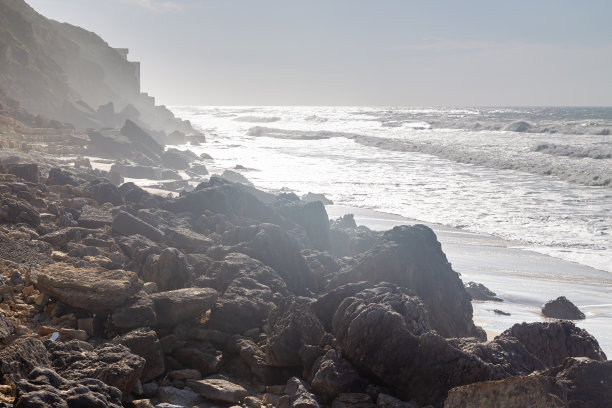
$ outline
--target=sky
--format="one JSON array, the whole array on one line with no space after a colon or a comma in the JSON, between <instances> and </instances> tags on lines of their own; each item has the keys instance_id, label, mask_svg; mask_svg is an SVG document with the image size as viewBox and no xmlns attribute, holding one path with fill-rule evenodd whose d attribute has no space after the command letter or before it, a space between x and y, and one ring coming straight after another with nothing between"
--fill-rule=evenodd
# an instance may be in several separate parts
<instances>
[{"instance_id":1,"label":"sky","mask_svg":"<svg viewBox=\"0 0 612 408\"><path fill-rule=\"evenodd\" d=\"M130 48L130 60L141 61L142 88L167 105L339 105L420 106L612 106L612 0L517 0L511 1L477 0L449 1L423 0L113 0L25 0L46 17L80 26L98 34L112 46Z\"/></svg>"}]
</instances>

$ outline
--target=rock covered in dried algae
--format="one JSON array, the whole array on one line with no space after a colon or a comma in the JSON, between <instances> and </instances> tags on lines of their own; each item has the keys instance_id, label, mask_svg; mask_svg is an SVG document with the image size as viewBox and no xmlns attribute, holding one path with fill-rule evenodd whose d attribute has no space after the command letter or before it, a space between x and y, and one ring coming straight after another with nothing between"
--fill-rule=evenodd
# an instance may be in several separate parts
<instances>
[{"instance_id":1,"label":"rock covered in dried algae","mask_svg":"<svg viewBox=\"0 0 612 408\"><path fill-rule=\"evenodd\" d=\"M542 314L547 317L552 318L560 319L577 320L585 319L585 316L583 312L564 296L561 296L556 299L547 302L542 308Z\"/></svg>"},{"instance_id":2,"label":"rock covered in dried algae","mask_svg":"<svg viewBox=\"0 0 612 408\"><path fill-rule=\"evenodd\" d=\"M37 287L40 291L69 305L87 310L98 311L111 310L121 305L141 288L138 277L134 272L121 270L107 270L99 267L77 268L72 265L63 263L55 263L38 271L36 275Z\"/></svg>"},{"instance_id":3,"label":"rock covered in dried algae","mask_svg":"<svg viewBox=\"0 0 612 408\"><path fill-rule=\"evenodd\" d=\"M473 311L470 297L458 275L452 268L441 248L435 234L429 227L422 225L398 226L384 233L382 243L375 246L360 257L356 265L337 274L330 283L330 289L349 283L367 281L375 283L388 282L411 289L422 301L428 313L427 319L431 327L444 337L477 337L485 340L486 335L482 329L474 325L472 318Z\"/></svg>"},{"instance_id":4,"label":"rock covered in dried algae","mask_svg":"<svg viewBox=\"0 0 612 408\"><path fill-rule=\"evenodd\" d=\"M33 370L25 379L20 381L17 386L17 396L15 403L15 408L45 408L49 407L68 408L84 407L99 408L119 408L123 406L121 402L122 395L118 389L96 379L88 378L73 381L63 378L51 369L39 367Z\"/></svg>"}]
</instances>

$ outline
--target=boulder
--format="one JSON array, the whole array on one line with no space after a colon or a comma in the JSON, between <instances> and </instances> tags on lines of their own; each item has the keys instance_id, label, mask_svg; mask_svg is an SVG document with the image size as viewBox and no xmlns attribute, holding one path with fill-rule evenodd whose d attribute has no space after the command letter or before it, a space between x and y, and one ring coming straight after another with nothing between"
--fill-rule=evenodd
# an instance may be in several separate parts
<instances>
[{"instance_id":1,"label":"boulder","mask_svg":"<svg viewBox=\"0 0 612 408\"><path fill-rule=\"evenodd\" d=\"M12 174L28 182L37 184L39 181L39 173L38 164L34 163L23 164L20 163L16 164L6 164L5 166L9 174Z\"/></svg>"},{"instance_id":2,"label":"boulder","mask_svg":"<svg viewBox=\"0 0 612 408\"><path fill-rule=\"evenodd\" d=\"M140 271L150 255L162 253L162 248L154 242L142 235L131 235L129 236L121 236L115 237L115 241L124 254L129 258L131 265L131 269Z\"/></svg>"},{"instance_id":3,"label":"boulder","mask_svg":"<svg viewBox=\"0 0 612 408\"><path fill-rule=\"evenodd\" d=\"M124 211L119 211L113 220L112 227L113 231L119 234L127 236L132 235L141 235L150 239L156 242L162 242L164 237L163 233L158 229L134 216Z\"/></svg>"},{"instance_id":4,"label":"boulder","mask_svg":"<svg viewBox=\"0 0 612 408\"><path fill-rule=\"evenodd\" d=\"M565 395L565 389L552 378L537 376L528 376L526 377L513 377L498 381L480 382L455 388L450 391L444 404L444 408L488 408L492 407L501 408L528 407L568 408Z\"/></svg>"},{"instance_id":5,"label":"boulder","mask_svg":"<svg viewBox=\"0 0 612 408\"><path fill-rule=\"evenodd\" d=\"M81 209L81 213L78 219L78 223L80 227L91 229L96 229L101 228L112 225L113 219L111 213L98 208L87 205Z\"/></svg>"},{"instance_id":6,"label":"boulder","mask_svg":"<svg viewBox=\"0 0 612 408\"><path fill-rule=\"evenodd\" d=\"M47 347L51 355L52 364L55 369L62 377L76 381L90 378L97 379L110 386L118 388L123 395L124 400L129 396L130 392L140 378L145 365L145 360L141 357L131 353L127 347L119 344L103 344L94 350L90 344L74 340L64 343L47 341Z\"/></svg>"},{"instance_id":7,"label":"boulder","mask_svg":"<svg viewBox=\"0 0 612 408\"><path fill-rule=\"evenodd\" d=\"M322 295L311 305L311 309L324 325L327 331L332 331L332 319L339 305L347 298L355 295L365 289L371 289L376 285L366 281L363 282L351 283L338 287Z\"/></svg>"},{"instance_id":8,"label":"boulder","mask_svg":"<svg viewBox=\"0 0 612 408\"><path fill-rule=\"evenodd\" d=\"M125 177L139 179L158 180L162 179L162 168L154 166L139 165L135 165L119 163L116 163L111 166L111 171L116 172Z\"/></svg>"},{"instance_id":9,"label":"boulder","mask_svg":"<svg viewBox=\"0 0 612 408\"><path fill-rule=\"evenodd\" d=\"M333 201L326 198L324 194L322 194L309 192L301 197L302 201L307 202L311 202L318 201L322 203L324 205L332 205Z\"/></svg>"},{"instance_id":10,"label":"boulder","mask_svg":"<svg viewBox=\"0 0 612 408\"><path fill-rule=\"evenodd\" d=\"M21 379L25 378L31 371L37 367L45 368L51 366L48 352L42 342L36 337L18 337L8 345L0 350L0 372L2 375L2 380L4 384L16 383Z\"/></svg>"},{"instance_id":11,"label":"boulder","mask_svg":"<svg viewBox=\"0 0 612 408\"><path fill-rule=\"evenodd\" d=\"M170 386L163 386L158 388L157 397L160 402L183 407L192 407L197 405L202 402L202 398L195 392L188 387L181 389Z\"/></svg>"},{"instance_id":12,"label":"boulder","mask_svg":"<svg viewBox=\"0 0 612 408\"><path fill-rule=\"evenodd\" d=\"M161 154L161 159L164 166L168 168L179 170L184 170L190 168L190 162L198 157L194 154L189 151L182 151L174 148L170 148Z\"/></svg>"},{"instance_id":13,"label":"boulder","mask_svg":"<svg viewBox=\"0 0 612 408\"><path fill-rule=\"evenodd\" d=\"M248 366L251 374L263 383L273 383L276 377L274 369L266 365L265 360L265 354L255 342L251 339L239 336L234 336L228 341L233 352L239 355L241 361Z\"/></svg>"},{"instance_id":14,"label":"boulder","mask_svg":"<svg viewBox=\"0 0 612 408\"><path fill-rule=\"evenodd\" d=\"M160 155L163 151L163 147L158 143L146 132L135 123L128 119L120 130L121 134L128 138L133 144L142 149L141 151L149 156L154 155Z\"/></svg>"},{"instance_id":15,"label":"boulder","mask_svg":"<svg viewBox=\"0 0 612 408\"><path fill-rule=\"evenodd\" d=\"M106 203L110 203L116 206L123 205L124 201L116 186L106 179L98 179L91 182L83 189L84 193L95 200L100 204Z\"/></svg>"},{"instance_id":16,"label":"boulder","mask_svg":"<svg viewBox=\"0 0 612 408\"><path fill-rule=\"evenodd\" d=\"M128 182L121 185L118 190L124 199L126 203L136 204L138 206L142 206L151 199L151 194L146 191L132 182Z\"/></svg>"},{"instance_id":17,"label":"boulder","mask_svg":"<svg viewBox=\"0 0 612 408\"><path fill-rule=\"evenodd\" d=\"M313 375L311 385L316 394L329 402L339 395L358 390L363 384L358 373L347 360L339 358L335 350L332 349L316 361L312 369ZM370 399L370 404L373 405Z\"/></svg>"},{"instance_id":18,"label":"boulder","mask_svg":"<svg viewBox=\"0 0 612 408\"><path fill-rule=\"evenodd\" d=\"M274 295L288 296L288 292L285 283L274 270L243 254L230 253L221 261L215 262L205 275L197 280L197 285L203 287L212 287L219 291L220 295L208 321L208 327L230 333L241 334L252 328L261 328L265 323L269 313L274 307Z\"/></svg>"},{"instance_id":19,"label":"boulder","mask_svg":"<svg viewBox=\"0 0 612 408\"><path fill-rule=\"evenodd\" d=\"M584 313L579 310L574 304L565 297L561 296L554 300L548 301L542 308L542 314L547 317L551 318L573 320L578 320L585 319Z\"/></svg>"},{"instance_id":20,"label":"boulder","mask_svg":"<svg viewBox=\"0 0 612 408\"><path fill-rule=\"evenodd\" d=\"M66 380L50 368L37 367L28 375L27 379L21 380L17 386L17 396L14 407L18 408L77 407L106 408L122 408L121 398L122 394L117 388L107 385L98 379L87 378L74 381Z\"/></svg>"},{"instance_id":21,"label":"boulder","mask_svg":"<svg viewBox=\"0 0 612 408\"><path fill-rule=\"evenodd\" d=\"M155 282L160 291L166 291L183 288L191 286L192 279L192 271L185 255L175 248L166 248L158 255L153 254L148 257L142 269L142 277L145 282Z\"/></svg>"},{"instance_id":22,"label":"boulder","mask_svg":"<svg viewBox=\"0 0 612 408\"><path fill-rule=\"evenodd\" d=\"M312 248L323 251L330 249L330 242L329 219L323 203L319 201L304 202L297 200L284 200L280 199L275 203L275 207L280 214L304 228L308 236Z\"/></svg>"},{"instance_id":23,"label":"boulder","mask_svg":"<svg viewBox=\"0 0 612 408\"><path fill-rule=\"evenodd\" d=\"M496 293L492 291L486 287L482 284L473 282L468 282L465 286L467 292L469 293L473 300L482 301L489 301L504 302L501 298L497 297Z\"/></svg>"},{"instance_id":24,"label":"boulder","mask_svg":"<svg viewBox=\"0 0 612 408\"><path fill-rule=\"evenodd\" d=\"M48 185L69 185L76 186L79 184L73 174L66 170L57 167L50 169L46 183Z\"/></svg>"},{"instance_id":25,"label":"boulder","mask_svg":"<svg viewBox=\"0 0 612 408\"><path fill-rule=\"evenodd\" d=\"M98 311L109 311L122 304L139 290L141 286L135 273L130 271L118 270L108 270L98 267L83 267L77 268L69 264L56 263L47 266L37 272L36 277L36 286L41 292L53 297L71 306L87 310Z\"/></svg>"},{"instance_id":26,"label":"boulder","mask_svg":"<svg viewBox=\"0 0 612 408\"><path fill-rule=\"evenodd\" d=\"M217 293L214 289L208 288L187 288L170 291L161 292L150 295L150 297L153 302L157 317L157 325L168 327L174 326L180 322L193 319L199 316L215 306L217 299Z\"/></svg>"},{"instance_id":27,"label":"boulder","mask_svg":"<svg viewBox=\"0 0 612 408\"><path fill-rule=\"evenodd\" d=\"M179 227L175 227L166 229L166 241L172 246L180 249L186 253L205 253L210 246L214 245L214 241L209 238L190 229Z\"/></svg>"},{"instance_id":28,"label":"boulder","mask_svg":"<svg viewBox=\"0 0 612 408\"><path fill-rule=\"evenodd\" d=\"M205 379L203 380L192 380L188 381L188 386L203 397L210 400L231 403L238 403L248 395L248 393L246 389L239 385L222 379Z\"/></svg>"},{"instance_id":29,"label":"boulder","mask_svg":"<svg viewBox=\"0 0 612 408\"><path fill-rule=\"evenodd\" d=\"M199 371L204 376L216 373L220 370L223 357L222 352L216 349L211 343L204 341L199 341L197 342L188 342L177 348L172 353L172 357L183 367Z\"/></svg>"},{"instance_id":30,"label":"boulder","mask_svg":"<svg viewBox=\"0 0 612 408\"><path fill-rule=\"evenodd\" d=\"M301 298L287 298L275 309L271 311L268 320L269 333L268 340L265 350L267 364L276 367L298 367L303 364L298 351L305 345L318 345L325 333L324 327L310 309L308 300Z\"/></svg>"},{"instance_id":31,"label":"boulder","mask_svg":"<svg viewBox=\"0 0 612 408\"><path fill-rule=\"evenodd\" d=\"M334 399L331 405L331 408L375 408L376 406L372 400L370 395L362 393L345 393L340 395Z\"/></svg>"},{"instance_id":32,"label":"boulder","mask_svg":"<svg viewBox=\"0 0 612 408\"><path fill-rule=\"evenodd\" d=\"M356 265L337 274L330 283L330 289L347 283L365 281L376 283L381 282L390 282L410 289L421 299L428 313L428 324L441 335L445 337L476 337L484 340L487 336L482 329L475 326L472 320L473 311L470 297L458 275L452 268L441 248L435 234L429 227L422 225L398 226L384 234L383 242L365 253Z\"/></svg>"},{"instance_id":33,"label":"boulder","mask_svg":"<svg viewBox=\"0 0 612 408\"><path fill-rule=\"evenodd\" d=\"M225 170L221 175L220 177L230 182L234 183L243 184L249 186L253 186L253 183L249 181L246 177L239 173L235 171L229 170Z\"/></svg>"},{"instance_id":34,"label":"boulder","mask_svg":"<svg viewBox=\"0 0 612 408\"><path fill-rule=\"evenodd\" d=\"M290 408L320 408L320 405L315 396L310 390L310 388L306 382L296 377L293 377L288 380L284 390L284 393L290 397Z\"/></svg>"},{"instance_id":35,"label":"boulder","mask_svg":"<svg viewBox=\"0 0 612 408\"><path fill-rule=\"evenodd\" d=\"M38 227L41 222L40 213L31 205L24 201L19 201L9 198L3 198L1 202L0 211L0 220L15 224L18 223L25 223L34 228Z\"/></svg>"},{"instance_id":36,"label":"boulder","mask_svg":"<svg viewBox=\"0 0 612 408\"><path fill-rule=\"evenodd\" d=\"M159 340L155 331L145 328L139 328L139 329L128 332L115 341L129 348L131 352L145 359L146 362L141 376L140 381L144 383L151 381L165 372L164 354Z\"/></svg>"},{"instance_id":37,"label":"boulder","mask_svg":"<svg viewBox=\"0 0 612 408\"><path fill-rule=\"evenodd\" d=\"M411 402L406 402L384 393L379 393L377 397L376 404L377 408L419 408L418 404Z\"/></svg>"},{"instance_id":38,"label":"boulder","mask_svg":"<svg viewBox=\"0 0 612 408\"><path fill-rule=\"evenodd\" d=\"M475 356L464 352L430 329L425 309L419 298L412 296L406 289L387 284L381 284L371 289L366 289L351 297L346 298L339 306L332 320L333 331L343 354L361 374L391 388L398 397L408 400L413 399L420 404L441 405L448 390L453 387L480 381L494 379L495 372L490 365Z\"/></svg>"},{"instance_id":39,"label":"boulder","mask_svg":"<svg viewBox=\"0 0 612 408\"><path fill-rule=\"evenodd\" d=\"M140 292L133 298L129 300L122 305L114 309L112 316L112 321L115 326L120 329L131 329L149 326L157 326L157 316L154 305L153 300L148 296L142 292Z\"/></svg>"}]
</instances>

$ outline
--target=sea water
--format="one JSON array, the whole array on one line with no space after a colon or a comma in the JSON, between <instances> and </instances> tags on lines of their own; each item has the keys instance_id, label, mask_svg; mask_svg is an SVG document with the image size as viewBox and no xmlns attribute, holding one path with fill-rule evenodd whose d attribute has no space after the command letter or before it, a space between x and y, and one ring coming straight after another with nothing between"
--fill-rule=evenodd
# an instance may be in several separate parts
<instances>
[{"instance_id":1,"label":"sea water","mask_svg":"<svg viewBox=\"0 0 612 408\"><path fill-rule=\"evenodd\" d=\"M518 108L428 109L356 107L174 107L173 111L206 134L207 143L200 146L186 145L178 148L209 154L215 159L207 164L212 173L243 166L239 171L258 187L273 191L292 191L299 195L310 192L323 194L337 204L367 208L392 213L419 220L501 237L516 245L612 273L612 108Z\"/></svg>"}]
</instances>

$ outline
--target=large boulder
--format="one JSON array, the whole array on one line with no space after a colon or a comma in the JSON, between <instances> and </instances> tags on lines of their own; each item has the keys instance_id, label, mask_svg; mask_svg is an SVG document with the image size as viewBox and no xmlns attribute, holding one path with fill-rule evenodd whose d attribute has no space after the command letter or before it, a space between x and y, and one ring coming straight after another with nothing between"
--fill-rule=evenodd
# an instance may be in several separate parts
<instances>
[{"instance_id":1,"label":"large boulder","mask_svg":"<svg viewBox=\"0 0 612 408\"><path fill-rule=\"evenodd\" d=\"M268 342L265 349L266 361L270 366L281 367L299 367L303 364L299 354L301 348L308 345L318 346L325 333L324 327L310 309L309 301L303 298L286 298L279 307L271 311L268 320L269 333Z\"/></svg>"},{"instance_id":2,"label":"large boulder","mask_svg":"<svg viewBox=\"0 0 612 408\"><path fill-rule=\"evenodd\" d=\"M313 374L311 384L314 391L326 400L330 401L341 394L356 391L364 385L358 373L348 361L338 357L337 352L332 349L316 361L312 369Z\"/></svg>"},{"instance_id":3,"label":"large boulder","mask_svg":"<svg viewBox=\"0 0 612 408\"><path fill-rule=\"evenodd\" d=\"M421 404L441 404L448 390L453 387L478 381L494 379L495 372L490 365L473 355L464 352L430 329L427 313L420 299L411 295L407 290L388 284L383 284L371 289L366 289L353 296L346 298L337 309L332 322L333 330L344 358L348 359L359 372L389 387L401 398L405 400L413 399Z\"/></svg>"},{"instance_id":4,"label":"large boulder","mask_svg":"<svg viewBox=\"0 0 612 408\"><path fill-rule=\"evenodd\" d=\"M12 174L28 182L33 183L39 183L39 171L37 163L17 163L15 164L7 164L6 167L9 174Z\"/></svg>"},{"instance_id":5,"label":"large boulder","mask_svg":"<svg viewBox=\"0 0 612 408\"><path fill-rule=\"evenodd\" d=\"M106 203L110 203L116 206L124 204L124 201L116 186L106 179L98 179L89 183L83 190L87 195L95 200L100 204Z\"/></svg>"},{"instance_id":6,"label":"large boulder","mask_svg":"<svg viewBox=\"0 0 612 408\"><path fill-rule=\"evenodd\" d=\"M36 273L36 286L40 291L61 301L71 306L92 311L109 311L120 305L137 292L142 287L135 272L120 270L108 270L98 267L85 267L77 268L69 264L61 263L56 263L45 267Z\"/></svg>"},{"instance_id":7,"label":"large boulder","mask_svg":"<svg viewBox=\"0 0 612 408\"><path fill-rule=\"evenodd\" d=\"M145 383L151 381L165 372L164 354L159 340L155 331L145 328L141 328L127 333L114 341L129 348L132 353L144 358L146 362L141 375L140 382Z\"/></svg>"},{"instance_id":8,"label":"large boulder","mask_svg":"<svg viewBox=\"0 0 612 408\"><path fill-rule=\"evenodd\" d=\"M188 228L180 227L174 227L166 229L166 241L172 246L180 249L186 253L205 253L208 248L214 244L213 240Z\"/></svg>"},{"instance_id":9,"label":"large boulder","mask_svg":"<svg viewBox=\"0 0 612 408\"><path fill-rule=\"evenodd\" d=\"M158 156L163 153L163 146L156 142L154 138L132 121L128 119L120 130L121 134L128 138L130 142L141 149L140 151L151 157L156 155Z\"/></svg>"},{"instance_id":10,"label":"large boulder","mask_svg":"<svg viewBox=\"0 0 612 408\"><path fill-rule=\"evenodd\" d=\"M49 170L48 179L47 177L46 184L49 185L69 185L76 186L79 184L77 180L72 173L66 170L62 169L58 167L56 167Z\"/></svg>"},{"instance_id":11,"label":"large boulder","mask_svg":"<svg viewBox=\"0 0 612 408\"><path fill-rule=\"evenodd\" d=\"M330 249L329 224L329 219L327 213L323 204L319 201L306 202L298 200L284 200L280 199L275 203L275 207L280 214L304 228L308 236L312 248L323 251Z\"/></svg>"},{"instance_id":12,"label":"large boulder","mask_svg":"<svg viewBox=\"0 0 612 408\"><path fill-rule=\"evenodd\" d=\"M157 318L157 325L162 326L171 327L183 321L193 319L213 308L217 300L217 293L214 289L208 288L187 288L170 291L156 293L150 296L153 302Z\"/></svg>"},{"instance_id":13,"label":"large boulder","mask_svg":"<svg viewBox=\"0 0 612 408\"><path fill-rule=\"evenodd\" d=\"M542 314L547 317L551 318L573 320L578 320L585 319L584 313L579 310L574 304L565 297L562 296L555 299L547 302L542 308Z\"/></svg>"},{"instance_id":14,"label":"large boulder","mask_svg":"<svg viewBox=\"0 0 612 408\"><path fill-rule=\"evenodd\" d=\"M192 278L192 271L185 255L175 248L166 248L158 255L153 254L148 257L146 262L142 269L142 273L143 279L147 282L155 282L160 291L166 291L183 288L191 286Z\"/></svg>"},{"instance_id":15,"label":"large boulder","mask_svg":"<svg viewBox=\"0 0 612 408\"><path fill-rule=\"evenodd\" d=\"M239 385L222 379L205 379L203 380L194 380L188 381L189 387L203 397L209 400L217 401L237 404L249 394L246 389Z\"/></svg>"},{"instance_id":16,"label":"large boulder","mask_svg":"<svg viewBox=\"0 0 612 408\"><path fill-rule=\"evenodd\" d=\"M97 379L87 378L74 381L66 380L50 368L37 367L29 374L27 378L19 382L17 386L17 396L15 402L15 408L31 408L66 407L73 408L80 407L103 408L119 408L123 406L121 402L122 394L117 388L110 386Z\"/></svg>"},{"instance_id":17,"label":"large boulder","mask_svg":"<svg viewBox=\"0 0 612 408\"><path fill-rule=\"evenodd\" d=\"M112 315L112 322L114 326L120 329L131 329L149 326L157 326L157 316L153 301L144 291L140 291L134 298L130 299L122 305L114 309Z\"/></svg>"},{"instance_id":18,"label":"large boulder","mask_svg":"<svg viewBox=\"0 0 612 408\"><path fill-rule=\"evenodd\" d=\"M119 344L104 344L95 349L91 345L75 340L64 343L48 341L47 347L51 355L52 364L58 374L65 378L76 381L91 378L97 379L110 386L118 388L126 399L134 386L140 378L145 365L145 359L130 352L128 348Z\"/></svg>"},{"instance_id":19,"label":"large boulder","mask_svg":"<svg viewBox=\"0 0 612 408\"><path fill-rule=\"evenodd\" d=\"M383 242L365 253L357 264L337 274L330 283L331 288L353 282L367 281L375 283L382 282L390 282L410 289L421 299L428 313L429 325L444 337L477 337L485 340L486 336L483 330L475 326L472 320L473 311L470 296L466 291L460 277L452 268L441 248L435 234L429 227L422 225L398 226L384 234Z\"/></svg>"},{"instance_id":20,"label":"large boulder","mask_svg":"<svg viewBox=\"0 0 612 408\"><path fill-rule=\"evenodd\" d=\"M124 211L119 211L115 216L113 220L112 227L113 231L119 234L127 236L132 235L141 235L155 242L162 242L164 238L164 234L160 230L136 217L131 214Z\"/></svg>"},{"instance_id":21,"label":"large boulder","mask_svg":"<svg viewBox=\"0 0 612 408\"><path fill-rule=\"evenodd\" d=\"M51 363L48 352L42 342L37 337L19 337L10 344L0 350L0 372L2 375L2 380L4 384L16 383L21 379L25 378L35 367L50 367Z\"/></svg>"},{"instance_id":22,"label":"large boulder","mask_svg":"<svg viewBox=\"0 0 612 408\"><path fill-rule=\"evenodd\" d=\"M205 275L197 279L197 285L203 287L211 287L219 291L220 295L215 307L212 311L208 324L211 328L230 333L241 334L252 328L261 328L265 323L269 313L274 307L274 295L285 297L288 293L285 283L274 270L251 258L246 255L237 253L230 253L221 261L216 262Z\"/></svg>"}]
</instances>

